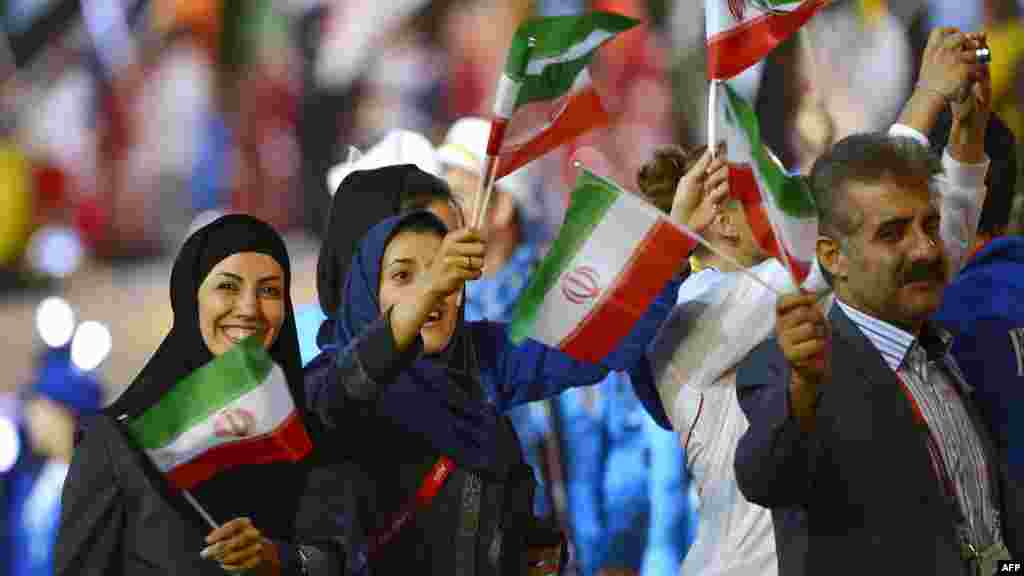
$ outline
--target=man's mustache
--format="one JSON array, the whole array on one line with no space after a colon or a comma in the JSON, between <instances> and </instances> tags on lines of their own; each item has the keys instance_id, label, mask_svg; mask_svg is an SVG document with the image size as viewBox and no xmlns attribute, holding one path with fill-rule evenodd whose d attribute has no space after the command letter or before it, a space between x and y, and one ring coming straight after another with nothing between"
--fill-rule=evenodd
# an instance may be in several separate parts
<instances>
[{"instance_id":1,"label":"man's mustache","mask_svg":"<svg viewBox=\"0 0 1024 576\"><path fill-rule=\"evenodd\" d=\"M945 280L945 267L941 259L930 261L914 262L904 273L904 284L910 284L918 282L935 282L940 283Z\"/></svg>"}]
</instances>

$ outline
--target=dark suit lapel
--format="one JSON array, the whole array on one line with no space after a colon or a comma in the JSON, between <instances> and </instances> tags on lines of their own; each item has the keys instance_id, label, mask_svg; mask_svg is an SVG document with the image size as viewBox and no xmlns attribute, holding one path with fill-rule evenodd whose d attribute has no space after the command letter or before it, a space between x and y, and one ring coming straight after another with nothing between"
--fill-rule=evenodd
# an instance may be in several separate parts
<instances>
[{"instance_id":1,"label":"dark suit lapel","mask_svg":"<svg viewBox=\"0 0 1024 576\"><path fill-rule=\"evenodd\" d=\"M838 341L833 345L833 350L841 350L846 357L837 359L833 353L833 377L844 385L852 385L860 387L872 420L876 442L873 448L894 455L889 461L900 461L903 467L901 485L910 487L918 493L907 495L917 497L923 489L933 490L939 501L947 502L932 465L928 445L928 431L915 423L913 408L898 379L875 346L843 312L837 304L828 317L833 327L833 335Z\"/></svg>"}]
</instances>

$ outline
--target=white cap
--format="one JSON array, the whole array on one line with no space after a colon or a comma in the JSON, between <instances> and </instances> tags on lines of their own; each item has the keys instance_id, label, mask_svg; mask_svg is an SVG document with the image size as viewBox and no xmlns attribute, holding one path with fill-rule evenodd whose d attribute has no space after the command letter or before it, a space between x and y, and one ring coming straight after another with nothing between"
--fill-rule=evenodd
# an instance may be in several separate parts
<instances>
[{"instance_id":1,"label":"white cap","mask_svg":"<svg viewBox=\"0 0 1024 576\"><path fill-rule=\"evenodd\" d=\"M333 196L343 180L353 171L374 169L392 165L413 164L426 172L439 177L442 170L435 149L427 138L419 133L407 130L392 130L378 143L363 154L351 146L347 160L331 168L327 175L327 185L329 193Z\"/></svg>"},{"instance_id":2,"label":"white cap","mask_svg":"<svg viewBox=\"0 0 1024 576\"><path fill-rule=\"evenodd\" d=\"M476 117L466 117L458 120L451 126L442 144L438 149L438 158L442 166L462 168L477 175L481 175L482 163L486 153L487 142L490 135L491 121ZM501 178L495 183L496 187L511 194L517 202L523 202L527 187L525 170L521 168Z\"/></svg>"},{"instance_id":3,"label":"white cap","mask_svg":"<svg viewBox=\"0 0 1024 576\"><path fill-rule=\"evenodd\" d=\"M458 119L450 128L443 143L438 150L438 157L442 165L461 168L476 174L480 176L491 126L490 122L481 118L473 117Z\"/></svg>"}]
</instances>

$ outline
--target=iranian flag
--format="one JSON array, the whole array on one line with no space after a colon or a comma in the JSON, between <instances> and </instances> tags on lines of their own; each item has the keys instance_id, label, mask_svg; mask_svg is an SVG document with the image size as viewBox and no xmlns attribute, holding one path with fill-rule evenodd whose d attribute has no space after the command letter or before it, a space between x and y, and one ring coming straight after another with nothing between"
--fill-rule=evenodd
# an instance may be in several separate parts
<instances>
[{"instance_id":1,"label":"iranian flag","mask_svg":"<svg viewBox=\"0 0 1024 576\"><path fill-rule=\"evenodd\" d=\"M809 274L814 259L818 228L813 197L805 180L799 176L789 175L778 160L761 140L758 120L751 105L727 82L725 86L724 112L729 170L730 194L742 202L749 223L762 250L778 259L790 270L796 285L802 285Z\"/></svg>"},{"instance_id":2,"label":"iranian flag","mask_svg":"<svg viewBox=\"0 0 1024 576\"><path fill-rule=\"evenodd\" d=\"M561 350L580 360L597 362L605 358L628 333L683 263L696 241L659 211L636 195L586 170L582 170L572 193L572 199L558 236L517 303L510 331L512 342L519 343L528 337Z\"/></svg>"},{"instance_id":3,"label":"iranian flag","mask_svg":"<svg viewBox=\"0 0 1024 576\"><path fill-rule=\"evenodd\" d=\"M725 80L735 76L764 58L775 48L801 27L820 9L828 4L828 0L705 0L706 34L708 74L709 80Z\"/></svg>"},{"instance_id":4,"label":"iranian flag","mask_svg":"<svg viewBox=\"0 0 1024 576\"><path fill-rule=\"evenodd\" d=\"M303 425L281 368L274 363L257 337L250 337L180 381L154 405L125 425L129 435L176 488L187 490L221 472L240 465L300 460L311 451L312 443Z\"/></svg>"},{"instance_id":5,"label":"iranian flag","mask_svg":"<svg viewBox=\"0 0 1024 576\"><path fill-rule=\"evenodd\" d=\"M506 175L590 130L608 123L609 117L591 80L588 66L598 48L621 33L637 25L639 21L622 15L606 12L594 12L582 15L540 18L524 22L515 33L496 95L491 136L487 151L488 155L500 157L495 178ZM508 121L517 110L541 102L547 108L539 111L545 120L531 123L522 135L505 142L505 132Z\"/></svg>"}]
</instances>

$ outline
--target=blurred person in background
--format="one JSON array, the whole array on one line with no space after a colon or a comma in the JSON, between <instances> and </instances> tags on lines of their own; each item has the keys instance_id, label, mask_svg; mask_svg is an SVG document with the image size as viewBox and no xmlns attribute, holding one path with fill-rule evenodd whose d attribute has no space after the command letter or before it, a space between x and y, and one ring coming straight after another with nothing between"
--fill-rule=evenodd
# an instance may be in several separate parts
<instances>
[{"instance_id":1,"label":"blurred person in background","mask_svg":"<svg viewBox=\"0 0 1024 576\"><path fill-rule=\"evenodd\" d=\"M216 97L214 63L210 58L199 32L193 27L179 24L170 30L152 71L146 75L134 112L140 131L132 165L135 183L130 192L154 200L146 205L145 213L132 215L144 221L157 241L161 253L171 250L180 243L193 217L192 181L200 156L200 146Z\"/></svg>"},{"instance_id":2,"label":"blurred person in background","mask_svg":"<svg viewBox=\"0 0 1024 576\"><path fill-rule=\"evenodd\" d=\"M658 427L635 394L629 375L614 371L595 387L567 391L557 400L563 438L563 467L565 471L568 503L568 520L572 530L576 573L582 576L676 575L692 541L696 522L695 511L690 502L690 489L683 450L677 433Z\"/></svg>"},{"instance_id":3,"label":"blurred person in background","mask_svg":"<svg viewBox=\"0 0 1024 576\"><path fill-rule=\"evenodd\" d=\"M35 379L22 395L18 446L2 446L2 450L18 449L18 457L14 467L0 475L5 499L0 503L8 536L4 541L7 550L0 556L6 563L0 573L12 576L30 576L53 573L53 551L56 543L62 487L70 465L75 434L79 420L99 410L103 401L101 384L92 373L84 372L72 364L70 346L50 347L40 355Z\"/></svg>"},{"instance_id":4,"label":"blurred person in background","mask_svg":"<svg viewBox=\"0 0 1024 576\"><path fill-rule=\"evenodd\" d=\"M229 64L232 88L229 116L237 134L239 143L238 163L233 173L237 182L230 200L233 209L260 218L281 231L286 231L299 222L301 196L294 194L301 165L296 130L298 119L300 79L294 72L299 55L289 37L291 32L289 16L278 4L269 0L248 0L229 4L238 15L229 28L232 32L228 37L233 55Z\"/></svg>"},{"instance_id":5,"label":"blurred person in background","mask_svg":"<svg viewBox=\"0 0 1024 576\"><path fill-rule=\"evenodd\" d=\"M356 142L371 142L377 140L392 129L406 129L431 135L435 133L435 114L441 107L442 68L444 61L442 54L430 41L429 34L418 20L412 19L389 35L375 52L364 80L365 91L357 112L357 128L351 139Z\"/></svg>"}]
</instances>

